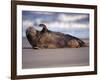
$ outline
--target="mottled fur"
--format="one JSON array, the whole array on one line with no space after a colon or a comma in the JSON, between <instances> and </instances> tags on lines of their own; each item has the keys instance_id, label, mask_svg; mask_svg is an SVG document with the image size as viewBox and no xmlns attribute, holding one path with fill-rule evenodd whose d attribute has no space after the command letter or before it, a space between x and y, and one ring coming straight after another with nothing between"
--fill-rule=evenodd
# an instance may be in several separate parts
<instances>
[{"instance_id":1,"label":"mottled fur","mask_svg":"<svg viewBox=\"0 0 100 80\"><path fill-rule=\"evenodd\" d=\"M32 46L32 47L36 49L37 48L62 48L66 47L73 48L78 48L86 45L85 44L81 39L80 41L80 39L75 37L68 34L64 34L59 32L55 32L48 30L44 24L41 26L43 26L43 30L41 31L39 31L32 27L27 28L26 33L27 38L29 42Z\"/></svg>"}]
</instances>

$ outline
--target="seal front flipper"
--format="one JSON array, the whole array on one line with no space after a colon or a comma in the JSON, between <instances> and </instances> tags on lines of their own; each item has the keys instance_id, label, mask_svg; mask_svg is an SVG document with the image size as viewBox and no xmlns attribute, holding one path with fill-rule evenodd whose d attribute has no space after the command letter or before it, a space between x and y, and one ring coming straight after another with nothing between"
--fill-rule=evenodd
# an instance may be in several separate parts
<instances>
[{"instance_id":1,"label":"seal front flipper","mask_svg":"<svg viewBox=\"0 0 100 80\"><path fill-rule=\"evenodd\" d=\"M34 49L41 49L38 47L31 47Z\"/></svg>"}]
</instances>

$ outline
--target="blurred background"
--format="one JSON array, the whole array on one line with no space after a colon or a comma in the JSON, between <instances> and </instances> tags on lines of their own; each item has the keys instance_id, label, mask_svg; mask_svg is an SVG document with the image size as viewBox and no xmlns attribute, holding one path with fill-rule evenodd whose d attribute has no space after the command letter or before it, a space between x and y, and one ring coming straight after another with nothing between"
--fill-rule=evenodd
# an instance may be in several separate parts
<instances>
[{"instance_id":1,"label":"blurred background","mask_svg":"<svg viewBox=\"0 0 100 80\"><path fill-rule=\"evenodd\" d=\"M89 39L89 14L85 13L71 13L57 12L53 12L37 11L22 11L22 21L23 31L22 36L24 37L26 36L25 31L27 28L27 27L32 26L36 28L37 30L41 30L42 28L38 26L41 22L42 23L46 24L47 28L52 31L66 33L64 34L69 34L75 36L79 38L82 38Z\"/></svg>"}]
</instances>

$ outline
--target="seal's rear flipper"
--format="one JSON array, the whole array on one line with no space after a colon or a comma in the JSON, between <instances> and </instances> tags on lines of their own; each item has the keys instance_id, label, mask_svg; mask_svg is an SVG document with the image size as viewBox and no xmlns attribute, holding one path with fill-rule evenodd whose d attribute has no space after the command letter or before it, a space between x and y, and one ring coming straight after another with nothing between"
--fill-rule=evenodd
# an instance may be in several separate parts
<instances>
[{"instance_id":1,"label":"seal's rear flipper","mask_svg":"<svg viewBox=\"0 0 100 80\"><path fill-rule=\"evenodd\" d=\"M86 43L82 46L85 47L89 47L89 43Z\"/></svg>"}]
</instances>

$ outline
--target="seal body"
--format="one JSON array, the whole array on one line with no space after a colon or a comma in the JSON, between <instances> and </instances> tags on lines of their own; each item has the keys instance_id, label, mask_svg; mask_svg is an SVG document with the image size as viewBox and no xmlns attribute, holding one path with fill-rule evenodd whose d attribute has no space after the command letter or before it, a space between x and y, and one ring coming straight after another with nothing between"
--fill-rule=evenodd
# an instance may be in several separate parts
<instances>
[{"instance_id":1,"label":"seal body","mask_svg":"<svg viewBox=\"0 0 100 80\"><path fill-rule=\"evenodd\" d=\"M84 42L80 39L71 35L67 34L64 34L59 32L55 32L51 31L46 28L46 30L44 27L42 31L39 31L32 27L28 27L30 28L27 28L26 32L26 36L28 40L32 47L33 48L35 49L40 48L62 48L66 47L73 48L77 48L85 46L85 42Z\"/></svg>"}]
</instances>

